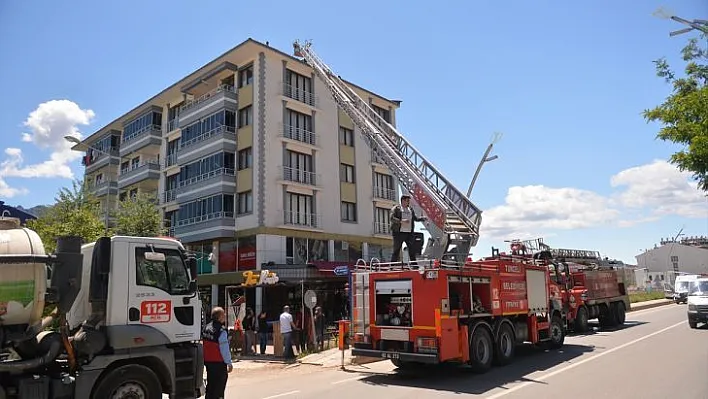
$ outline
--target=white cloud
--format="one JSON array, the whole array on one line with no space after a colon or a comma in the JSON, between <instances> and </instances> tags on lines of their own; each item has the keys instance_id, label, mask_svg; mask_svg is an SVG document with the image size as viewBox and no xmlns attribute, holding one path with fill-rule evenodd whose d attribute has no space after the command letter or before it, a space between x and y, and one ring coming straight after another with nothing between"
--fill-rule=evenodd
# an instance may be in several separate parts
<instances>
[{"instance_id":1,"label":"white cloud","mask_svg":"<svg viewBox=\"0 0 708 399\"><path fill-rule=\"evenodd\" d=\"M682 172L666 161L656 160L651 163L623 170L610 178L610 186L620 190L609 196L603 196L595 192L573 188L551 188L543 186L518 186L509 188L504 204L485 210L482 225L482 234L495 238L517 238L522 239L549 235L550 231L609 226L622 228L655 221L665 216L674 215L691 218L708 218L708 199L690 179L690 174Z\"/></svg>"},{"instance_id":2,"label":"white cloud","mask_svg":"<svg viewBox=\"0 0 708 399\"><path fill-rule=\"evenodd\" d=\"M82 125L89 125L96 114L91 109L82 109L74 102L67 100L53 100L39 104L37 108L29 114L24 124L31 132L21 134L21 141L32 143L40 149L52 151L48 160L35 164L25 165L22 151L18 148L5 148L6 157L0 164L0 196L10 197L28 193L25 188L11 188L3 178L11 177L24 178L73 178L74 176L69 166L71 162L81 157L81 153L71 150L72 144L64 139L65 135L83 138L78 127Z\"/></svg>"}]
</instances>

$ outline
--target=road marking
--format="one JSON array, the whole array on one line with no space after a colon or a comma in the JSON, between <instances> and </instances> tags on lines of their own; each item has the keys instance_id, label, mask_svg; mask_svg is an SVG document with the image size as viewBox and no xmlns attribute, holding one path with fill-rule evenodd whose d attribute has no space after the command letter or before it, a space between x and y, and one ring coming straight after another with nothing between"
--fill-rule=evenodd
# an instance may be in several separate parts
<instances>
[{"instance_id":1,"label":"road marking","mask_svg":"<svg viewBox=\"0 0 708 399\"><path fill-rule=\"evenodd\" d=\"M333 382L331 382L332 385L349 382L359 380L364 378L367 376L362 375L360 376L354 377L341 380Z\"/></svg>"},{"instance_id":2,"label":"road marking","mask_svg":"<svg viewBox=\"0 0 708 399\"><path fill-rule=\"evenodd\" d=\"M272 399L286 396L295 394L301 392L298 390L293 390L295 391L291 391L279 394L266 397L265 397L261 399Z\"/></svg>"},{"instance_id":3,"label":"road marking","mask_svg":"<svg viewBox=\"0 0 708 399\"><path fill-rule=\"evenodd\" d=\"M485 399L496 399L519 390L530 385L534 385L538 382L544 381L549 378L574 368L588 362L604 356L640 342L670 330L676 327L687 324L685 320L647 335L621 345L598 354L579 361L552 372L543 375L530 381L527 381L503 391L488 397Z\"/></svg>"}]
</instances>

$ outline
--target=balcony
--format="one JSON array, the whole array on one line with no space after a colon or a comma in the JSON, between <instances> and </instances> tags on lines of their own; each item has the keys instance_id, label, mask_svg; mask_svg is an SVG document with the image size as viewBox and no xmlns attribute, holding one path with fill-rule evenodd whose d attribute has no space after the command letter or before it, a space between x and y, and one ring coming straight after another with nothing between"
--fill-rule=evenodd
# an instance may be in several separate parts
<instances>
[{"instance_id":1,"label":"balcony","mask_svg":"<svg viewBox=\"0 0 708 399\"><path fill-rule=\"evenodd\" d=\"M159 180L160 176L160 165L158 160L148 160L121 170L118 180L118 187L121 189L144 180L153 179Z\"/></svg>"},{"instance_id":2,"label":"balcony","mask_svg":"<svg viewBox=\"0 0 708 399\"><path fill-rule=\"evenodd\" d=\"M178 118L178 126L182 128L197 120L225 107L236 111L238 104L238 97L237 92L234 86L226 85L219 85L219 86L195 99L188 102L180 108L180 114Z\"/></svg>"},{"instance_id":3,"label":"balcony","mask_svg":"<svg viewBox=\"0 0 708 399\"><path fill-rule=\"evenodd\" d=\"M217 194L223 193L232 194L236 194L236 187L235 170L230 168L221 168L180 182L179 188L176 191L176 197L178 202L182 203L192 201L202 197L206 197Z\"/></svg>"},{"instance_id":4,"label":"balcony","mask_svg":"<svg viewBox=\"0 0 708 399\"><path fill-rule=\"evenodd\" d=\"M380 199L390 201L396 201L396 191L387 187L373 186L373 197L376 199Z\"/></svg>"},{"instance_id":5,"label":"balcony","mask_svg":"<svg viewBox=\"0 0 708 399\"><path fill-rule=\"evenodd\" d=\"M286 83L283 83L283 96L299 101L312 107L318 107L318 97L311 92L298 88Z\"/></svg>"},{"instance_id":6,"label":"balcony","mask_svg":"<svg viewBox=\"0 0 708 399\"><path fill-rule=\"evenodd\" d=\"M176 194L177 190L175 189L171 189L169 190L165 190L162 194L160 201L161 204L167 204L176 200Z\"/></svg>"},{"instance_id":7,"label":"balcony","mask_svg":"<svg viewBox=\"0 0 708 399\"><path fill-rule=\"evenodd\" d=\"M318 140L317 136L314 132L301 128L285 124L282 128L282 133L281 137L303 143L313 146L318 146Z\"/></svg>"},{"instance_id":8,"label":"balcony","mask_svg":"<svg viewBox=\"0 0 708 399\"><path fill-rule=\"evenodd\" d=\"M141 149L149 145L155 145L160 146L162 134L161 127L157 125L149 125L133 134L130 136L123 138L119 153L121 157Z\"/></svg>"},{"instance_id":9,"label":"balcony","mask_svg":"<svg viewBox=\"0 0 708 399\"><path fill-rule=\"evenodd\" d=\"M97 197L101 197L107 195L113 195L113 194L117 195L118 191L118 182L114 181L105 181L97 183L91 184L88 186L90 192L94 194Z\"/></svg>"},{"instance_id":10,"label":"balcony","mask_svg":"<svg viewBox=\"0 0 708 399\"><path fill-rule=\"evenodd\" d=\"M236 152L237 141L236 140L236 128L222 125L217 127L190 140L181 142L180 148L177 152L177 163L183 165L202 158L218 151Z\"/></svg>"},{"instance_id":11,"label":"balcony","mask_svg":"<svg viewBox=\"0 0 708 399\"><path fill-rule=\"evenodd\" d=\"M233 212L225 212L215 212L186 219L178 220L175 225L174 230L175 237L187 242L192 242L220 238L233 238L235 230L235 220Z\"/></svg>"},{"instance_id":12,"label":"balcony","mask_svg":"<svg viewBox=\"0 0 708 399\"><path fill-rule=\"evenodd\" d=\"M290 211L284 211L283 214L284 218L283 221L285 225L303 227L307 228L320 229L321 225L320 216L316 214L312 213L306 213Z\"/></svg>"},{"instance_id":13,"label":"balcony","mask_svg":"<svg viewBox=\"0 0 708 399\"><path fill-rule=\"evenodd\" d=\"M177 117L173 119L169 121L168 121L165 133L167 133L166 134L178 129L179 127L179 118Z\"/></svg>"},{"instance_id":14,"label":"balcony","mask_svg":"<svg viewBox=\"0 0 708 399\"><path fill-rule=\"evenodd\" d=\"M168 154L163 162L163 168L166 169L177 164L177 154L176 152L174 153Z\"/></svg>"},{"instance_id":15,"label":"balcony","mask_svg":"<svg viewBox=\"0 0 708 399\"><path fill-rule=\"evenodd\" d=\"M373 225L373 230L374 234L381 235L389 235L391 234L390 223L386 222L374 222Z\"/></svg>"},{"instance_id":16,"label":"balcony","mask_svg":"<svg viewBox=\"0 0 708 399\"><path fill-rule=\"evenodd\" d=\"M82 163L85 167L85 173L91 173L101 168L110 164L117 165L120 163L119 150L116 148L112 148L105 152L93 151L94 157L88 161L86 157L82 158Z\"/></svg>"},{"instance_id":17,"label":"balcony","mask_svg":"<svg viewBox=\"0 0 708 399\"><path fill-rule=\"evenodd\" d=\"M312 186L316 186L319 179L319 175L312 172L306 171L299 169L286 166L281 168L282 170L282 180L286 182L292 182L305 185Z\"/></svg>"}]
</instances>

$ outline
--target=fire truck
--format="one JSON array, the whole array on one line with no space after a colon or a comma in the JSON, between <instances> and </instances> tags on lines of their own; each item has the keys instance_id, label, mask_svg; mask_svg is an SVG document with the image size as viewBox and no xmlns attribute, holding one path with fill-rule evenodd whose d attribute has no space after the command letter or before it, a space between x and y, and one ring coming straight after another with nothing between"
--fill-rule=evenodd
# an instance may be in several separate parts
<instances>
[{"instance_id":1,"label":"fire truck","mask_svg":"<svg viewBox=\"0 0 708 399\"><path fill-rule=\"evenodd\" d=\"M605 328L619 326L625 323L626 313L630 308L630 302L623 275L612 267L605 265L598 251L552 248L543 242L542 237L532 240L511 240L511 256L524 256L536 259L542 259L547 262L552 281L560 287L565 312L570 326L576 332L583 333L589 330L588 321L594 319L598 319L600 326Z\"/></svg>"},{"instance_id":2,"label":"fire truck","mask_svg":"<svg viewBox=\"0 0 708 399\"><path fill-rule=\"evenodd\" d=\"M486 372L493 363L506 364L513 358L515 345L525 341L557 348L563 345L566 327L559 287L551 281L548 267L544 262L531 259L494 259L474 262L467 260L471 249L478 242L482 211L466 197L448 179L315 54L309 42L302 43L295 41L294 47L295 56L304 59L329 90L340 109L346 113L371 149L376 161L386 165L412 200L428 216L425 225L430 237L419 261L402 263L360 262L352 276L353 314L352 331L354 339L353 355L391 359L399 367L447 362L467 363L477 372ZM407 248L417 254L419 248Z\"/></svg>"}]
</instances>

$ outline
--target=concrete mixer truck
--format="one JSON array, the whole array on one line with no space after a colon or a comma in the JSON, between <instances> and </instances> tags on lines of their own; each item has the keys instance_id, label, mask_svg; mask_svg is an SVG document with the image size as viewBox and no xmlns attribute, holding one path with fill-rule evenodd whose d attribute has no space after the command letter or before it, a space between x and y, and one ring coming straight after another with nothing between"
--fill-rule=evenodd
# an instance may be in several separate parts
<instances>
[{"instance_id":1,"label":"concrete mixer truck","mask_svg":"<svg viewBox=\"0 0 708 399\"><path fill-rule=\"evenodd\" d=\"M0 399L120 399L135 398L158 399L167 394L171 398L195 398L203 395L203 359L200 341L201 305L196 285L196 260L188 255L178 241L170 239L117 236L101 238L93 243L83 245L79 237L59 238L55 254L45 254L44 246L36 232L19 226L18 220L0 219Z\"/></svg>"}]
</instances>

